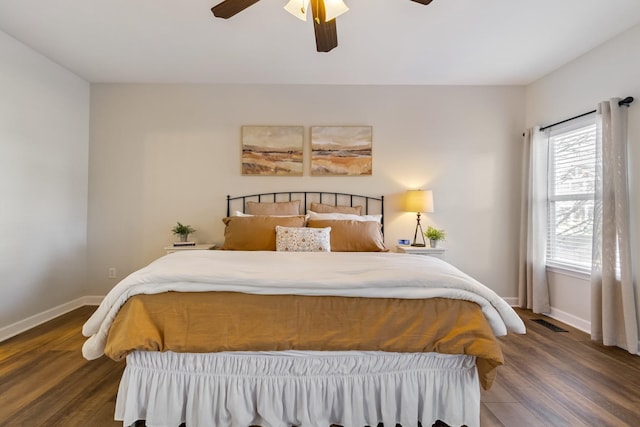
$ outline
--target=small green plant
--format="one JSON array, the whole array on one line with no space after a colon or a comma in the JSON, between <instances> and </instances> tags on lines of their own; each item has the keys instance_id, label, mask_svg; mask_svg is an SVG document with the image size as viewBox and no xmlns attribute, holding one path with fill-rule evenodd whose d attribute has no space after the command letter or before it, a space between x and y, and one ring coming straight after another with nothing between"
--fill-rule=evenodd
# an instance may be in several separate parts
<instances>
[{"instance_id":1,"label":"small green plant","mask_svg":"<svg viewBox=\"0 0 640 427\"><path fill-rule=\"evenodd\" d=\"M424 235L427 239L435 241L444 240L446 235L444 230L439 230L433 227L429 226L428 225L427 231L423 233L425 234Z\"/></svg>"},{"instance_id":2,"label":"small green plant","mask_svg":"<svg viewBox=\"0 0 640 427\"><path fill-rule=\"evenodd\" d=\"M182 224L179 222L177 222L177 225L172 228L172 232L176 235L180 235L186 242L186 240L189 234L194 233L196 230L191 227L190 225L186 225Z\"/></svg>"}]
</instances>

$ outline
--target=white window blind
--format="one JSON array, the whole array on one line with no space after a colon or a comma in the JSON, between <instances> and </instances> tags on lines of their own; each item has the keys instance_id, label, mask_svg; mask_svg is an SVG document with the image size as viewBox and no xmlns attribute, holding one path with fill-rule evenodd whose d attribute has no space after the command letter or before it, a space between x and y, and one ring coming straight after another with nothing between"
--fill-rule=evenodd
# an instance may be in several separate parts
<instances>
[{"instance_id":1,"label":"white window blind","mask_svg":"<svg viewBox=\"0 0 640 427\"><path fill-rule=\"evenodd\" d=\"M576 271L591 272L592 247L593 211L594 205L596 130L595 116L591 115L573 121L564 126L552 129L549 133L549 171L548 182L549 187L547 264Z\"/></svg>"}]
</instances>

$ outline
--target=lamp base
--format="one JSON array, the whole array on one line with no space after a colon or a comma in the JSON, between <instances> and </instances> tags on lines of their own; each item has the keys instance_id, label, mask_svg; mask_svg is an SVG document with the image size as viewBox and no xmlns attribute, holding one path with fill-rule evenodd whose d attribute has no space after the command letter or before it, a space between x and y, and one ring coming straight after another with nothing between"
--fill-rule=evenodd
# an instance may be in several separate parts
<instances>
[{"instance_id":1,"label":"lamp base","mask_svg":"<svg viewBox=\"0 0 640 427\"><path fill-rule=\"evenodd\" d=\"M423 231L420 222L420 212L418 212L417 215L417 222L413 240L413 242L410 246L417 247L424 247L426 246L426 242L425 240ZM418 243L417 238L419 234L422 239L422 243Z\"/></svg>"}]
</instances>

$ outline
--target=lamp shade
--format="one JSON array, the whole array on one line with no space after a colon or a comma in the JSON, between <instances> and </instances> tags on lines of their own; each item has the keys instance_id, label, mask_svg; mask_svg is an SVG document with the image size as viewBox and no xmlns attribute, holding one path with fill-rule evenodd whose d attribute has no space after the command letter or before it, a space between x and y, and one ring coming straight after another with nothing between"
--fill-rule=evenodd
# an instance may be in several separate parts
<instances>
[{"instance_id":1,"label":"lamp shade","mask_svg":"<svg viewBox=\"0 0 640 427\"><path fill-rule=\"evenodd\" d=\"M325 22L333 19L349 10L349 9L342 0L322 0L325 8ZM290 0L284 7L284 9L301 20L306 21L307 19L307 11L310 0Z\"/></svg>"},{"instance_id":2,"label":"lamp shade","mask_svg":"<svg viewBox=\"0 0 640 427\"><path fill-rule=\"evenodd\" d=\"M434 212L433 194L431 190L408 190L406 194L405 201L405 211L412 212L418 212L422 213L427 212Z\"/></svg>"},{"instance_id":3,"label":"lamp shade","mask_svg":"<svg viewBox=\"0 0 640 427\"><path fill-rule=\"evenodd\" d=\"M325 8L325 21L329 21L344 13L348 11L349 9L342 0L324 0Z\"/></svg>"},{"instance_id":4,"label":"lamp shade","mask_svg":"<svg viewBox=\"0 0 640 427\"><path fill-rule=\"evenodd\" d=\"M307 19L307 11L309 3L309 0L290 0L284 7L284 9L301 20L306 21Z\"/></svg>"}]
</instances>

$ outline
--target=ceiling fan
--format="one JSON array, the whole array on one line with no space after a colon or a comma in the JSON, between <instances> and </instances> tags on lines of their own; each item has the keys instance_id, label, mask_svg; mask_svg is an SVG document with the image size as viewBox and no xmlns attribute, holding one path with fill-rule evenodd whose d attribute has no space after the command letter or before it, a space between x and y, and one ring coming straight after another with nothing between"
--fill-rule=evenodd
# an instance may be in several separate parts
<instances>
[{"instance_id":1,"label":"ceiling fan","mask_svg":"<svg viewBox=\"0 0 640 427\"><path fill-rule=\"evenodd\" d=\"M341 0L338 2L343 5L338 12L330 12L328 3L332 0L290 0L285 9L301 19L306 20L306 12L308 4L311 3L316 43L316 48L318 52L329 52L338 45L337 39L336 16L344 12L348 9ZM213 7L211 10L216 17L227 19L258 2L260 0L224 0ZM425 5L431 4L432 0L410 0Z\"/></svg>"}]
</instances>

